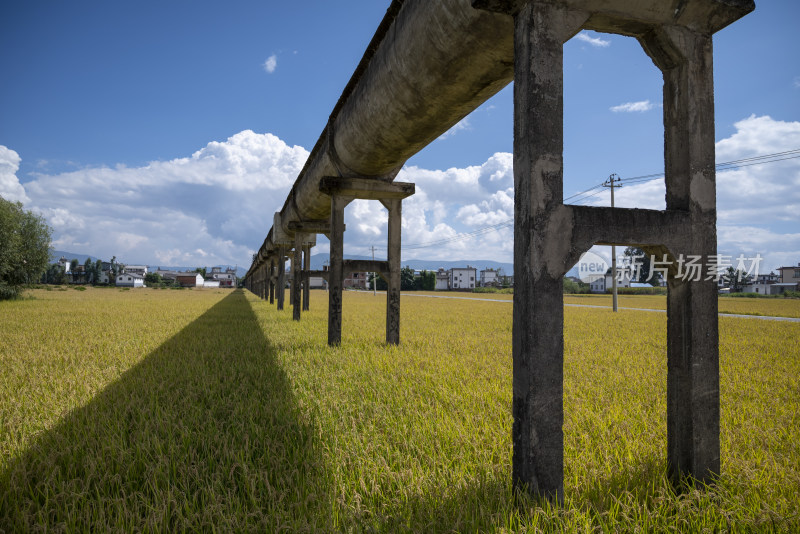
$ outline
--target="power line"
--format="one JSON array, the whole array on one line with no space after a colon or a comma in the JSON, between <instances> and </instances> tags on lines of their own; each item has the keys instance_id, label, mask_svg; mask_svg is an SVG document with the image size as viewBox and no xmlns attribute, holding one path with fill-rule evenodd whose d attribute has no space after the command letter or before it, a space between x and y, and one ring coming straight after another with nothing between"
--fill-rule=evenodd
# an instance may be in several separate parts
<instances>
[{"instance_id":1,"label":"power line","mask_svg":"<svg viewBox=\"0 0 800 534\"><path fill-rule=\"evenodd\" d=\"M715 164L716 169L720 172L735 170L739 168L800 158L800 148L787 151L739 159ZM465 233L460 233L454 236L433 241L408 244L402 247L406 250L411 250L443 245L472 238L505 228L513 225L513 218ZM572 195L563 199L564 204L571 199L573 205L581 205L589 199L605 192L604 186L606 182L602 182L588 189ZM618 179L619 182L629 184L642 183L654 179L664 177L666 173L662 172Z\"/></svg>"}]
</instances>

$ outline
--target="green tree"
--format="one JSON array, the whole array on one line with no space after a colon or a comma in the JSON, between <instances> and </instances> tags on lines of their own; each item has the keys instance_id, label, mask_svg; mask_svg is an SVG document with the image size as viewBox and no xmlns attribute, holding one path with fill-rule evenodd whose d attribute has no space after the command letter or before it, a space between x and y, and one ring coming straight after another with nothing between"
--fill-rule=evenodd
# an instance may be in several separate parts
<instances>
[{"instance_id":1,"label":"green tree","mask_svg":"<svg viewBox=\"0 0 800 534\"><path fill-rule=\"evenodd\" d=\"M731 293L739 293L743 291L745 286L750 285L752 280L752 276L740 270L736 269L732 266L729 266L723 275L723 279L730 289Z\"/></svg>"},{"instance_id":2,"label":"green tree","mask_svg":"<svg viewBox=\"0 0 800 534\"><path fill-rule=\"evenodd\" d=\"M95 277L94 268L94 262L92 262L90 257L87 257L84 263L84 279L85 283L93 283Z\"/></svg>"},{"instance_id":3,"label":"green tree","mask_svg":"<svg viewBox=\"0 0 800 534\"><path fill-rule=\"evenodd\" d=\"M401 269L401 291L415 290L414 275L414 270L410 266L406 266Z\"/></svg>"},{"instance_id":4,"label":"green tree","mask_svg":"<svg viewBox=\"0 0 800 534\"><path fill-rule=\"evenodd\" d=\"M96 285L100 283L100 279L102 275L102 261L99 259L97 259L94 265L94 274L95 278L94 279L93 284Z\"/></svg>"},{"instance_id":5,"label":"green tree","mask_svg":"<svg viewBox=\"0 0 800 534\"><path fill-rule=\"evenodd\" d=\"M49 266L45 274L45 283L52 284L62 284L66 283L66 279L65 270L63 266L57 263Z\"/></svg>"},{"instance_id":6,"label":"green tree","mask_svg":"<svg viewBox=\"0 0 800 534\"><path fill-rule=\"evenodd\" d=\"M162 279L161 275L155 272L147 273L144 278L146 284L151 285L158 285L162 283Z\"/></svg>"},{"instance_id":7,"label":"green tree","mask_svg":"<svg viewBox=\"0 0 800 534\"><path fill-rule=\"evenodd\" d=\"M578 294L589 293L590 289L589 285L581 281L575 281L569 278L565 277L563 281L563 293L574 294Z\"/></svg>"},{"instance_id":8,"label":"green tree","mask_svg":"<svg viewBox=\"0 0 800 534\"><path fill-rule=\"evenodd\" d=\"M633 266L633 262L639 265L638 278L631 282L647 283L653 286L658 286L662 277L661 272L657 272L650 278L651 260L649 255L643 250L637 247L629 246L624 251L624 255ZM618 261L618 272L621 268Z\"/></svg>"},{"instance_id":9,"label":"green tree","mask_svg":"<svg viewBox=\"0 0 800 534\"><path fill-rule=\"evenodd\" d=\"M436 277L436 273L433 271L422 270L420 274L415 280L416 289L428 291L432 291L435 289Z\"/></svg>"},{"instance_id":10,"label":"green tree","mask_svg":"<svg viewBox=\"0 0 800 534\"><path fill-rule=\"evenodd\" d=\"M386 281L380 275L376 275L370 272L369 276L369 280L370 284L375 284L375 289L384 291L388 289L388 285ZM372 285L369 286L372 288Z\"/></svg>"},{"instance_id":11,"label":"green tree","mask_svg":"<svg viewBox=\"0 0 800 534\"><path fill-rule=\"evenodd\" d=\"M206 277L206 268L204 267L202 268L196 268L195 272L200 273L203 278L205 279Z\"/></svg>"},{"instance_id":12,"label":"green tree","mask_svg":"<svg viewBox=\"0 0 800 534\"><path fill-rule=\"evenodd\" d=\"M18 295L22 285L38 281L48 265L51 230L42 217L25 210L21 203L8 201L0 197L0 299L14 298Z\"/></svg>"},{"instance_id":13,"label":"green tree","mask_svg":"<svg viewBox=\"0 0 800 534\"><path fill-rule=\"evenodd\" d=\"M110 261L111 267L111 271L109 275L110 277L110 284L115 285L117 275L120 273L119 265L116 261L116 256L112 256Z\"/></svg>"}]
</instances>

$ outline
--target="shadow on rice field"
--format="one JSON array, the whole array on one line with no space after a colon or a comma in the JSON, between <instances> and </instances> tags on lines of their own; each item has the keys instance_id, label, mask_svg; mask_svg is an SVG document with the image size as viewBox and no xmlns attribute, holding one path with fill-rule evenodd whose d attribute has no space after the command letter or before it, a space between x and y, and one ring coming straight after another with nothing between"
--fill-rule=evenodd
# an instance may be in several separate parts
<instances>
[{"instance_id":1,"label":"shadow on rice field","mask_svg":"<svg viewBox=\"0 0 800 534\"><path fill-rule=\"evenodd\" d=\"M201 530L236 531L244 526L236 522L246 518L248 527L273 532L286 525L302 526L304 522L326 517L330 504L327 480L311 422L301 416L289 381L242 290L227 296L125 373L84 406L69 412L58 424L40 434L20 457L10 461L0 476L0 526L11 531L27 531L46 525L65 531Z\"/></svg>"}]
</instances>

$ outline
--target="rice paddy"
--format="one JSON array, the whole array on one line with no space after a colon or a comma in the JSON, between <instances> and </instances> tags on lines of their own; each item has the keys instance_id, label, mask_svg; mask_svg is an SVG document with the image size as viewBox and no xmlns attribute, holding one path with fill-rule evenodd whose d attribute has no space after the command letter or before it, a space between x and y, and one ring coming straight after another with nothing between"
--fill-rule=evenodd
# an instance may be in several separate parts
<instances>
[{"instance_id":1,"label":"rice paddy","mask_svg":"<svg viewBox=\"0 0 800 534\"><path fill-rule=\"evenodd\" d=\"M515 494L511 490L511 306L494 302L402 297L401 346L384 346L385 295L345 292L342 346L327 347L326 293L312 292L311 309L299 322L244 290L194 290L190 291L91 289L83 292L34 290L28 299L0 304L0 531L407 531L411 532L540 531L800 531L800 324L720 317L722 475L714 485L676 492L666 479L666 314L567 307L565 313L565 503L559 508Z\"/></svg>"}]
</instances>

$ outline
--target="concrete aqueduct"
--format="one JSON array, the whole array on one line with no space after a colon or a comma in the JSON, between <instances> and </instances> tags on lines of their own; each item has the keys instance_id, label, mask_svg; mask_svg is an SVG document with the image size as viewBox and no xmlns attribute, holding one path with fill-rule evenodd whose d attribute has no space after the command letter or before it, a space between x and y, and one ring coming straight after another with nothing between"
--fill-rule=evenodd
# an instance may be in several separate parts
<instances>
[{"instance_id":1,"label":"concrete aqueduct","mask_svg":"<svg viewBox=\"0 0 800 534\"><path fill-rule=\"evenodd\" d=\"M704 265L716 252L716 213L712 34L755 9L754 0L394 0L331 114L326 125L245 277L246 288L283 310L285 259L292 260L292 301L294 320L308 307L307 277L325 275L329 282L328 344L341 343L342 282L345 271L380 271L388 281L386 343L399 344L401 217L402 199L414 193L414 184L392 182L405 161L514 79L514 182L515 186L513 356L513 482L535 495L563 499L563 276L593 244L637 245L655 254L702 256ZM563 204L563 44L583 29L634 36L663 75L666 211L574 206ZM715 282L678 279L673 265L668 276L667 347L667 456L672 476L708 480L720 472L718 326ZM388 261L343 261L344 208L356 198L380 200L389 212ZM330 271L323 273L309 271L309 254L318 233L330 238Z\"/></svg>"}]
</instances>

